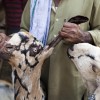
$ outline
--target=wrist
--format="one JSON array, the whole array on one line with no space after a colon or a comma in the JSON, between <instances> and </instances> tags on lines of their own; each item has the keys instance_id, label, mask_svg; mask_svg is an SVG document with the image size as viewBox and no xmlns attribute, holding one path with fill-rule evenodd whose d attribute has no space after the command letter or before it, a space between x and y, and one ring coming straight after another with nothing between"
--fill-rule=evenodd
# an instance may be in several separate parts
<instances>
[{"instance_id":1,"label":"wrist","mask_svg":"<svg viewBox=\"0 0 100 100\"><path fill-rule=\"evenodd\" d=\"M83 38L83 42L90 43L90 44L94 44L93 38L92 37L90 33L88 32L84 32L83 35L84 33Z\"/></svg>"}]
</instances>

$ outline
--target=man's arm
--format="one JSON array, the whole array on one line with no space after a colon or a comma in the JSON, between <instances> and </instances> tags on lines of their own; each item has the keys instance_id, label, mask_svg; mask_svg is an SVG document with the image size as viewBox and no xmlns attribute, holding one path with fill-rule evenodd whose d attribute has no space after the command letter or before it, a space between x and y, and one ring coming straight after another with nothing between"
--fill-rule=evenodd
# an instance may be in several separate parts
<instances>
[{"instance_id":1,"label":"man's arm","mask_svg":"<svg viewBox=\"0 0 100 100\"><path fill-rule=\"evenodd\" d=\"M66 41L69 43L73 43L72 44L76 43L80 43L84 42L94 44L98 46L100 46L100 1L96 0L95 0L93 5L93 9L91 13L91 18L89 20L90 25L90 29L84 32L85 31L81 30L81 29L78 25L71 23L66 22L68 23L64 23L63 28L61 30L60 34L64 39Z\"/></svg>"},{"instance_id":2,"label":"man's arm","mask_svg":"<svg viewBox=\"0 0 100 100\"><path fill-rule=\"evenodd\" d=\"M91 16L90 23L91 30L89 31L88 31L91 35L95 44L96 45L100 47L100 1L98 0L94 0L94 4L93 9Z\"/></svg>"},{"instance_id":3,"label":"man's arm","mask_svg":"<svg viewBox=\"0 0 100 100\"><path fill-rule=\"evenodd\" d=\"M29 32L30 22L30 0L28 0L28 1L24 9L21 20L20 29L21 27L20 31L25 31Z\"/></svg>"},{"instance_id":4,"label":"man's arm","mask_svg":"<svg viewBox=\"0 0 100 100\"><path fill-rule=\"evenodd\" d=\"M81 43L85 43L83 42L94 44L92 37L89 32L85 32L81 30L81 28L76 24L67 22L63 25L63 29L62 27L60 34L64 39L66 41L72 44Z\"/></svg>"}]
</instances>

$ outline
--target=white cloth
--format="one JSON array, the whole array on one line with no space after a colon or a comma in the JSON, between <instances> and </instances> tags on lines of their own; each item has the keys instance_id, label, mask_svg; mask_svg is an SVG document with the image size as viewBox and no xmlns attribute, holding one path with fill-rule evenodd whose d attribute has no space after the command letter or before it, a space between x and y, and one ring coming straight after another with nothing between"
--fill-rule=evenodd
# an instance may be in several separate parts
<instances>
[{"instance_id":1,"label":"white cloth","mask_svg":"<svg viewBox=\"0 0 100 100\"><path fill-rule=\"evenodd\" d=\"M52 0L31 0L30 9L30 33L32 33L34 37L35 37L40 41L44 44L42 45L46 45L47 37L48 37L48 33L50 21L50 16L51 10Z\"/></svg>"}]
</instances>

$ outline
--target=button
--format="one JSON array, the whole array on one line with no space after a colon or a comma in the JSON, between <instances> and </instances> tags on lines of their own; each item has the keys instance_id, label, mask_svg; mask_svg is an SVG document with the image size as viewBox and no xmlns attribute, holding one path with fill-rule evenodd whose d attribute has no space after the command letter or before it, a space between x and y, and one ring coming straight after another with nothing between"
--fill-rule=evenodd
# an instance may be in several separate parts
<instances>
[{"instance_id":1,"label":"button","mask_svg":"<svg viewBox=\"0 0 100 100\"><path fill-rule=\"evenodd\" d=\"M59 21L58 17L56 20L57 21Z\"/></svg>"},{"instance_id":2,"label":"button","mask_svg":"<svg viewBox=\"0 0 100 100\"><path fill-rule=\"evenodd\" d=\"M54 38L58 36L56 35L54 35Z\"/></svg>"},{"instance_id":3,"label":"button","mask_svg":"<svg viewBox=\"0 0 100 100\"><path fill-rule=\"evenodd\" d=\"M52 9L56 14L56 9L53 5L52 8Z\"/></svg>"}]
</instances>

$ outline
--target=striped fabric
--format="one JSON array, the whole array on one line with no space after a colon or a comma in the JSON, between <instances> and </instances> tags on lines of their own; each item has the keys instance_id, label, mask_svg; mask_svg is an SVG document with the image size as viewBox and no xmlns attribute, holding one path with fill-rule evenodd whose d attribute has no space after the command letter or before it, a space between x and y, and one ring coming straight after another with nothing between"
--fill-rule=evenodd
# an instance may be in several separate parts
<instances>
[{"instance_id":1,"label":"striped fabric","mask_svg":"<svg viewBox=\"0 0 100 100\"><path fill-rule=\"evenodd\" d=\"M15 30L19 30L20 27L21 17L23 10L27 1L28 0L3 0L3 4L5 8L6 14L6 22L7 28L8 30L12 29L12 31L15 27Z\"/></svg>"}]
</instances>

